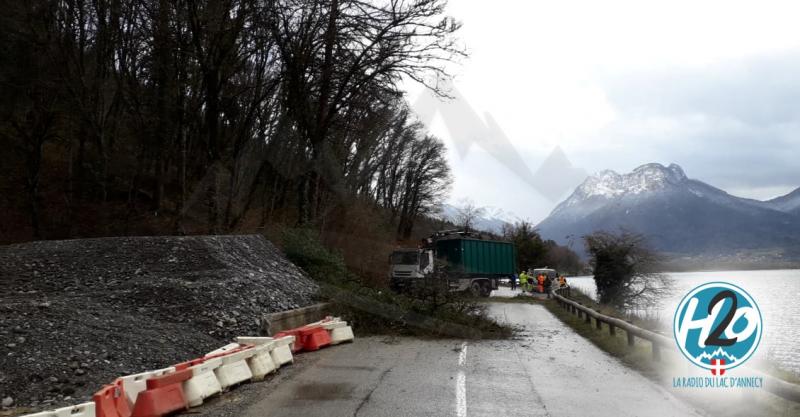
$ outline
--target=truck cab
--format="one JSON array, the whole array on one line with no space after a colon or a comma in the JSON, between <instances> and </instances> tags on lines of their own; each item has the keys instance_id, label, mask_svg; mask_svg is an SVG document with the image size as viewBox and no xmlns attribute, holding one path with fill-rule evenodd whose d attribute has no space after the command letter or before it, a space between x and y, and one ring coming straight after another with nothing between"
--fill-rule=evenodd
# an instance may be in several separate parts
<instances>
[{"instance_id":1,"label":"truck cab","mask_svg":"<svg viewBox=\"0 0 800 417\"><path fill-rule=\"evenodd\" d=\"M409 279L422 278L427 274L433 272L433 252L429 250L413 249L395 250L390 256L390 279Z\"/></svg>"}]
</instances>

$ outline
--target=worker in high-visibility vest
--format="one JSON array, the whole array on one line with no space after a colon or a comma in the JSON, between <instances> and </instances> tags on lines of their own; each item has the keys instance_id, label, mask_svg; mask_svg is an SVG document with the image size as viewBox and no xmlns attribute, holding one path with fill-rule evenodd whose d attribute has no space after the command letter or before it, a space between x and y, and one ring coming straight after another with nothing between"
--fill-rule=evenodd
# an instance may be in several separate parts
<instances>
[{"instance_id":1,"label":"worker in high-visibility vest","mask_svg":"<svg viewBox=\"0 0 800 417\"><path fill-rule=\"evenodd\" d=\"M537 288L538 292L540 293L544 293L545 279L545 278L544 274L540 274L537 278L538 283Z\"/></svg>"},{"instance_id":2,"label":"worker in high-visibility vest","mask_svg":"<svg viewBox=\"0 0 800 417\"><path fill-rule=\"evenodd\" d=\"M525 292L527 287L528 281L528 275L524 272L526 271L522 271L519 275L519 279L520 287L523 293Z\"/></svg>"}]
</instances>

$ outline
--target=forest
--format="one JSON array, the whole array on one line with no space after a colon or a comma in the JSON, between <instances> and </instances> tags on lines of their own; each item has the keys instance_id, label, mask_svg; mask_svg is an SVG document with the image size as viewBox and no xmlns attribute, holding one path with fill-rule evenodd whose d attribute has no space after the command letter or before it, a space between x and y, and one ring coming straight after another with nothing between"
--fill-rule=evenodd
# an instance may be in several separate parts
<instances>
[{"instance_id":1,"label":"forest","mask_svg":"<svg viewBox=\"0 0 800 417\"><path fill-rule=\"evenodd\" d=\"M402 82L419 82L437 92L437 81L447 76L442 64L465 55L454 35L461 25L443 14L445 1L249 0L170 1L164 0L36 0L25 2L4 0L0 29L0 76L0 138L3 142L2 175L4 221L1 241L140 233L225 233L262 227L274 221L321 227L339 218L354 202L385 213L398 238L408 238L419 216L428 213L448 189L450 177L442 142L427 134L411 115L400 87Z\"/></svg>"}]
</instances>

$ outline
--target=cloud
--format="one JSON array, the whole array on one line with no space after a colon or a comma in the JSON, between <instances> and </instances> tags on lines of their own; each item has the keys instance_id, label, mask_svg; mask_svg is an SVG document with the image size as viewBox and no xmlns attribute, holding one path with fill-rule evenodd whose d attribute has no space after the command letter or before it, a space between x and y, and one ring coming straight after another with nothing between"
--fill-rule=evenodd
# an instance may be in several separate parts
<instances>
[{"instance_id":1,"label":"cloud","mask_svg":"<svg viewBox=\"0 0 800 417\"><path fill-rule=\"evenodd\" d=\"M795 50L783 53L719 62L702 68L684 69L668 69L642 74L631 74L607 80L608 98L622 111L646 114L688 115L701 113L708 116L740 120L749 125L767 125L797 121L798 116L797 105L800 99L800 50Z\"/></svg>"},{"instance_id":2,"label":"cloud","mask_svg":"<svg viewBox=\"0 0 800 417\"><path fill-rule=\"evenodd\" d=\"M748 197L767 198L779 190L787 191L800 186L800 164L796 161L800 151L800 79L800 49L782 53L722 62L706 67L690 69L666 69L606 78L602 82L607 97L618 117L591 137L593 141L604 143L605 162L610 166L624 165L628 168L647 162L674 162L683 166L689 176ZM579 163L585 159L576 154L574 159Z\"/></svg>"}]
</instances>

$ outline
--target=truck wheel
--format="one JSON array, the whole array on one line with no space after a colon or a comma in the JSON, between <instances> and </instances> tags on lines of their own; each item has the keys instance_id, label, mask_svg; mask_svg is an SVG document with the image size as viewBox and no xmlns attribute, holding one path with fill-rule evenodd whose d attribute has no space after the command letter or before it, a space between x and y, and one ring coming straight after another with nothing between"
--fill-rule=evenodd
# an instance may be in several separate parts
<instances>
[{"instance_id":1,"label":"truck wheel","mask_svg":"<svg viewBox=\"0 0 800 417\"><path fill-rule=\"evenodd\" d=\"M471 295L475 297L481 296L483 293L483 289L481 283L478 281L473 281L470 285L470 286L469 290Z\"/></svg>"},{"instance_id":2,"label":"truck wheel","mask_svg":"<svg viewBox=\"0 0 800 417\"><path fill-rule=\"evenodd\" d=\"M490 283L487 281L485 281L481 283L481 296L484 297L489 297L492 290Z\"/></svg>"}]
</instances>

